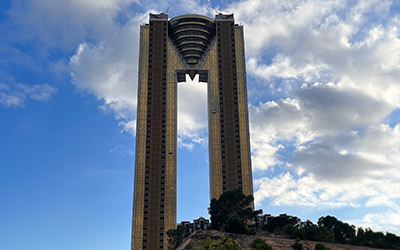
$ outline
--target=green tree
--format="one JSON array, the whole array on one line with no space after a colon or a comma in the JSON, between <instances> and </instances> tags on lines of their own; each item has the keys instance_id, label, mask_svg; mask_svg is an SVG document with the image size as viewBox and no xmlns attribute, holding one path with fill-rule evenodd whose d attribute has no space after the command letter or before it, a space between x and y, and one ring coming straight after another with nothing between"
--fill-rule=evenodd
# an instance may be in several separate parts
<instances>
[{"instance_id":1,"label":"green tree","mask_svg":"<svg viewBox=\"0 0 400 250\"><path fill-rule=\"evenodd\" d=\"M313 240L317 240L319 230L318 226L313 223L309 220L308 220L304 222L301 222L299 227L305 231L305 237L303 238L299 237L304 240L306 240L304 239Z\"/></svg>"},{"instance_id":2,"label":"green tree","mask_svg":"<svg viewBox=\"0 0 400 250\"><path fill-rule=\"evenodd\" d=\"M256 238L252 243L252 245L253 249L258 250L272 250L274 249L270 246L263 240L259 238Z\"/></svg>"},{"instance_id":3,"label":"green tree","mask_svg":"<svg viewBox=\"0 0 400 250\"><path fill-rule=\"evenodd\" d=\"M262 229L262 230L272 232L274 232L277 227L282 228L283 228L287 225L291 225L293 228L297 228L301 222L301 221L298 217L285 215L281 215L283 216L278 216L271 219Z\"/></svg>"},{"instance_id":4,"label":"green tree","mask_svg":"<svg viewBox=\"0 0 400 250\"><path fill-rule=\"evenodd\" d=\"M331 249L326 247L325 245L321 243L317 243L315 246L314 250L331 250Z\"/></svg>"},{"instance_id":5,"label":"green tree","mask_svg":"<svg viewBox=\"0 0 400 250\"><path fill-rule=\"evenodd\" d=\"M214 198L211 201L209 211L211 222L211 229L222 231L238 233L244 233L248 234L250 232L248 222L252 222L252 221L257 219L258 214L262 214L262 210L253 211L251 204L254 199L251 195L247 196L243 194L241 190L236 189L231 191L226 192L221 195L218 200Z\"/></svg>"},{"instance_id":6,"label":"green tree","mask_svg":"<svg viewBox=\"0 0 400 250\"><path fill-rule=\"evenodd\" d=\"M318 223L319 227L323 227L327 228L327 230L333 233L336 241L337 241L341 243L351 242L355 237L356 233L354 225L350 225L346 223L344 223L338 220L335 217L327 215L329 216L319 218Z\"/></svg>"},{"instance_id":7,"label":"green tree","mask_svg":"<svg viewBox=\"0 0 400 250\"><path fill-rule=\"evenodd\" d=\"M293 235L293 239L294 238L306 239L307 237L306 238L307 233L304 229L300 228L296 228L293 232L292 237Z\"/></svg>"},{"instance_id":8,"label":"green tree","mask_svg":"<svg viewBox=\"0 0 400 250\"><path fill-rule=\"evenodd\" d=\"M227 220L224 227L224 231L233 233L242 234L246 234L248 233L248 229L246 226L245 222L242 220L235 214Z\"/></svg>"},{"instance_id":9,"label":"green tree","mask_svg":"<svg viewBox=\"0 0 400 250\"><path fill-rule=\"evenodd\" d=\"M400 250L400 237L399 237L394 234L387 232L386 231L385 239L385 243L386 241L389 247L387 248L392 248L398 250Z\"/></svg>"},{"instance_id":10,"label":"green tree","mask_svg":"<svg viewBox=\"0 0 400 250\"><path fill-rule=\"evenodd\" d=\"M188 243L185 247L185 249L196 249L194 248L195 246L195 245L192 241Z\"/></svg>"},{"instance_id":11,"label":"green tree","mask_svg":"<svg viewBox=\"0 0 400 250\"><path fill-rule=\"evenodd\" d=\"M210 237L206 237L208 238L202 242L201 245L201 250L240 250L240 248L238 244L231 238L224 238L221 240L211 240L211 238Z\"/></svg>"},{"instance_id":12,"label":"green tree","mask_svg":"<svg viewBox=\"0 0 400 250\"><path fill-rule=\"evenodd\" d=\"M303 245L304 244L300 243L300 238L296 238L295 243L291 246L296 250L303 250Z\"/></svg>"},{"instance_id":13,"label":"green tree","mask_svg":"<svg viewBox=\"0 0 400 250\"><path fill-rule=\"evenodd\" d=\"M331 242L331 243L335 242L335 238L333 233L327 230L328 229L322 226L318 228L318 236L317 240L320 241L327 242Z\"/></svg>"},{"instance_id":14,"label":"green tree","mask_svg":"<svg viewBox=\"0 0 400 250\"><path fill-rule=\"evenodd\" d=\"M169 245L168 249L173 250L177 248L183 241L186 237L187 236L186 227L183 225L179 225L178 224L177 229L172 229L167 231L168 241L168 245Z\"/></svg>"}]
</instances>

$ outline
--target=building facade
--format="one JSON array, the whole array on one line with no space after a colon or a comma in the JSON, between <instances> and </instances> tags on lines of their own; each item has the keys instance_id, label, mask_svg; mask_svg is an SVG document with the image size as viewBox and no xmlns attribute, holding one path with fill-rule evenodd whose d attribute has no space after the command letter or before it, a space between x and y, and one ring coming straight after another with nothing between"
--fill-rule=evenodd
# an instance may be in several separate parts
<instances>
[{"instance_id":1,"label":"building facade","mask_svg":"<svg viewBox=\"0 0 400 250\"><path fill-rule=\"evenodd\" d=\"M199 81L208 83L208 121L210 176L210 198L218 198L224 192L235 189L241 189L245 195L253 194L247 102L247 92L243 30L243 26L235 24L233 14L227 15L219 14L213 19L205 16L192 14L179 16L169 19L167 14L150 14L149 24L141 25L140 38L137 127L135 164L134 197L132 229L132 249L167 249L166 231L176 227L177 179L177 82L184 82L187 74L193 79L199 74Z\"/></svg>"},{"instance_id":2,"label":"building facade","mask_svg":"<svg viewBox=\"0 0 400 250\"><path fill-rule=\"evenodd\" d=\"M258 215L258 220L260 228L261 228L265 225L268 224L269 221L273 218L275 217L270 214L264 214L262 215Z\"/></svg>"},{"instance_id":3,"label":"building facade","mask_svg":"<svg viewBox=\"0 0 400 250\"><path fill-rule=\"evenodd\" d=\"M210 226L210 222L209 220L204 218L205 217L200 217L197 219L193 220L193 222L187 221L183 221L179 224L185 226L186 230L186 232L188 232L192 233L197 230L207 230Z\"/></svg>"}]
</instances>

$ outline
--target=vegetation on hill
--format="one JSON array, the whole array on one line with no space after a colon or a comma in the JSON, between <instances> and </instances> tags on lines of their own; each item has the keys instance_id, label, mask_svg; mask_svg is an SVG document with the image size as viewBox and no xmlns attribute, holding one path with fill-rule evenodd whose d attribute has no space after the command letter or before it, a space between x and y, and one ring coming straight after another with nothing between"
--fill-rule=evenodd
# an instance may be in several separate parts
<instances>
[{"instance_id":1,"label":"vegetation on hill","mask_svg":"<svg viewBox=\"0 0 400 250\"><path fill-rule=\"evenodd\" d=\"M211 240L210 236L209 238L208 236L207 239L202 242L200 250L240 250L240 248L238 244L231 238L230 237L224 238L221 239L223 240Z\"/></svg>"},{"instance_id":2,"label":"vegetation on hill","mask_svg":"<svg viewBox=\"0 0 400 250\"><path fill-rule=\"evenodd\" d=\"M272 250L274 249L270 246L263 240L259 238L255 239L252 243L252 245L253 249L258 250Z\"/></svg>"},{"instance_id":3,"label":"vegetation on hill","mask_svg":"<svg viewBox=\"0 0 400 250\"><path fill-rule=\"evenodd\" d=\"M325 245L321 243L317 243L315 246L314 250L331 250L331 249L326 247Z\"/></svg>"},{"instance_id":4,"label":"vegetation on hill","mask_svg":"<svg viewBox=\"0 0 400 250\"><path fill-rule=\"evenodd\" d=\"M295 249L302 249L302 245L299 240L307 240L323 242L347 244L388 249L400 250L400 237L388 232L385 234L381 232L375 232L370 229L357 228L353 225L341 221L332 216L320 217L316 225L309 220L303 222L299 218L294 216L282 215L283 216L273 217L267 224L262 227L262 230L277 234L282 234L289 238L296 238L296 242L291 246ZM258 215L262 213L262 210L253 211L251 205L254 199L251 195L247 196L243 194L241 190L232 190L222 194L218 200L214 199L211 200L209 211L211 222L210 229L232 233L254 235L258 229ZM176 249L189 235L185 226L179 225L176 229L167 231L169 245L169 249ZM201 249L226 249L233 250L237 249L233 240L229 238L224 238L223 240L216 242L207 239ZM259 250L271 250L272 248L263 240L253 241L253 248ZM315 246L315 250L329 250L322 244L320 243ZM194 249L188 244L186 249Z\"/></svg>"},{"instance_id":5,"label":"vegetation on hill","mask_svg":"<svg viewBox=\"0 0 400 250\"><path fill-rule=\"evenodd\" d=\"M291 246L296 250L303 250L303 245L304 244L300 243L300 238L297 237L295 243Z\"/></svg>"},{"instance_id":6,"label":"vegetation on hill","mask_svg":"<svg viewBox=\"0 0 400 250\"><path fill-rule=\"evenodd\" d=\"M251 195L245 196L241 190L233 190L224 193L220 196L218 200L214 198L211 201L209 211L211 222L211 229L228 232L234 233L245 234L256 234L256 229L252 225L252 221L258 220L258 215L262 213L262 210L253 210L251 206L254 199Z\"/></svg>"},{"instance_id":7,"label":"vegetation on hill","mask_svg":"<svg viewBox=\"0 0 400 250\"><path fill-rule=\"evenodd\" d=\"M179 225L178 224L177 229L168 230L167 232L168 240L168 249L173 250L177 248L190 234L191 233L187 232L186 227L183 225Z\"/></svg>"},{"instance_id":8,"label":"vegetation on hill","mask_svg":"<svg viewBox=\"0 0 400 250\"><path fill-rule=\"evenodd\" d=\"M400 237L397 236L388 232L384 234L380 232L373 232L369 227L368 229L358 228L356 231L356 227L343 222L332 216L320 217L316 225L309 220L303 222L297 217L284 215L282 216L274 217L261 229L278 234L285 234L289 237L293 238L297 237L302 240L307 240L355 245L400 250Z\"/></svg>"}]
</instances>

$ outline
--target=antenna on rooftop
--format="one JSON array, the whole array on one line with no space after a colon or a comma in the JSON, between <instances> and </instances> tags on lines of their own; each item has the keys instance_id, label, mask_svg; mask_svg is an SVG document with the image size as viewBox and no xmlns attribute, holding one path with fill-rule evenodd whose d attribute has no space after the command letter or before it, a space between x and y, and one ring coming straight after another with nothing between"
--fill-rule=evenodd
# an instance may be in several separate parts
<instances>
[{"instance_id":1,"label":"antenna on rooftop","mask_svg":"<svg viewBox=\"0 0 400 250\"><path fill-rule=\"evenodd\" d=\"M216 14L222 14L222 13L218 11L216 7L213 8Z\"/></svg>"}]
</instances>

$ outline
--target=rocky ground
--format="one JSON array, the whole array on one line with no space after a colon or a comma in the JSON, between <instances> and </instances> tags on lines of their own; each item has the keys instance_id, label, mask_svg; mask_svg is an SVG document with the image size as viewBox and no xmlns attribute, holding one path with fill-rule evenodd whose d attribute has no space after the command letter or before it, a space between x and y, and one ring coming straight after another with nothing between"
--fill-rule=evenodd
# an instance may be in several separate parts
<instances>
[{"instance_id":1,"label":"rocky ground","mask_svg":"<svg viewBox=\"0 0 400 250\"><path fill-rule=\"evenodd\" d=\"M203 241L208 237L214 240L220 239L224 236L233 238L243 250L251 250L251 244L256 238L260 238L264 240L275 250L294 250L291 246L295 241L294 239L288 239L281 236L275 236L274 234L265 232L259 233L255 236L241 235L240 234L224 233L217 231L196 231L187 238L180 246L177 250L184 250L185 246L190 242L193 242L195 245L195 249L200 249L202 240ZM323 244L328 247L332 250L378 250L380 249L358 246L346 245L321 242ZM315 245L320 242L308 241L301 241L305 250L314 250Z\"/></svg>"}]
</instances>

